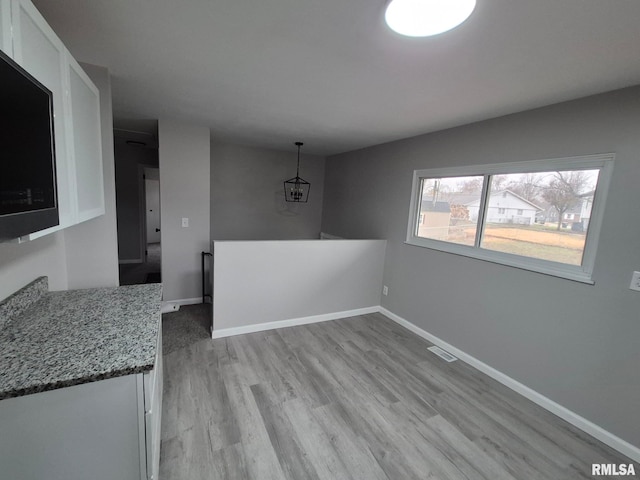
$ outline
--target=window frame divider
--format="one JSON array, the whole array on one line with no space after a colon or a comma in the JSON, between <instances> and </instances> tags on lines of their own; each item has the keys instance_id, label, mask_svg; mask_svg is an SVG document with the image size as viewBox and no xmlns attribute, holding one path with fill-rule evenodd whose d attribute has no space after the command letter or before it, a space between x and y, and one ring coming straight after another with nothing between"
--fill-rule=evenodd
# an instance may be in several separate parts
<instances>
[{"instance_id":1,"label":"window frame divider","mask_svg":"<svg viewBox=\"0 0 640 480\"><path fill-rule=\"evenodd\" d=\"M485 221L488 206L487 203L489 195L489 191L491 179L491 174L483 174L483 185L479 204L478 221L477 219L476 236L474 246L474 248L479 249L481 244L484 233L485 225Z\"/></svg>"}]
</instances>

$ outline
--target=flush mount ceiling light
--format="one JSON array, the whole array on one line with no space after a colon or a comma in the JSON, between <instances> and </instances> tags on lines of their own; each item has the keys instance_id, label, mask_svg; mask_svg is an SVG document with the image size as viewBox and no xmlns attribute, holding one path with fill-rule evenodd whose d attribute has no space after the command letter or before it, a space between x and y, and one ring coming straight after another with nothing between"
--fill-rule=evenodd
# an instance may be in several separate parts
<instances>
[{"instance_id":1,"label":"flush mount ceiling light","mask_svg":"<svg viewBox=\"0 0 640 480\"><path fill-rule=\"evenodd\" d=\"M289 179L284 182L285 200L288 202L292 202L307 203L310 189L310 183L306 181L299 176L300 154L300 149L303 144L302 142L294 142L298 149L297 158L297 172L296 177Z\"/></svg>"},{"instance_id":2,"label":"flush mount ceiling light","mask_svg":"<svg viewBox=\"0 0 640 480\"><path fill-rule=\"evenodd\" d=\"M475 8L476 0L391 0L386 10L385 19L389 27L396 32L403 35L417 37L437 35L452 29L464 22L471 14Z\"/></svg>"}]
</instances>

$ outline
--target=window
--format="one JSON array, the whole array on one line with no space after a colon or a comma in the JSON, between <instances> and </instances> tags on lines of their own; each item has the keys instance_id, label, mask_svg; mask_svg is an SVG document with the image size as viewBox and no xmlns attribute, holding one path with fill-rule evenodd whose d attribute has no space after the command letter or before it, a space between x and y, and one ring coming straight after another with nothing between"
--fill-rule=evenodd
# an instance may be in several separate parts
<instances>
[{"instance_id":1,"label":"window","mask_svg":"<svg viewBox=\"0 0 640 480\"><path fill-rule=\"evenodd\" d=\"M614 158L611 154L561 159L415 171L407 239L406 243L495 262L593 284L591 277L606 194Z\"/></svg>"}]
</instances>

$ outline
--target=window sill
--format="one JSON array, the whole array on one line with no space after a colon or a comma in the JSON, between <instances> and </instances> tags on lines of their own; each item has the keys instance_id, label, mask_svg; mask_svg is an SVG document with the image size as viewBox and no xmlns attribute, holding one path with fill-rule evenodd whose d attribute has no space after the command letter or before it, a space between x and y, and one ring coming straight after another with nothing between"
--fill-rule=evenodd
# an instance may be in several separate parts
<instances>
[{"instance_id":1,"label":"window sill","mask_svg":"<svg viewBox=\"0 0 640 480\"><path fill-rule=\"evenodd\" d=\"M579 266L568 265L542 260L524 257L467 246L444 242L414 237L405 241L404 244L468 257L547 275L591 285L595 284L590 273L586 272Z\"/></svg>"}]
</instances>

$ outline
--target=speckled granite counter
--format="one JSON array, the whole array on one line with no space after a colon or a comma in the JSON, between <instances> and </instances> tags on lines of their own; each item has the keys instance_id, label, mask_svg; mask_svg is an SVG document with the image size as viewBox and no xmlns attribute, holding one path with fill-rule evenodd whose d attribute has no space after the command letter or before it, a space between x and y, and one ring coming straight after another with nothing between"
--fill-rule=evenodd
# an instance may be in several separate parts
<instances>
[{"instance_id":1,"label":"speckled granite counter","mask_svg":"<svg viewBox=\"0 0 640 480\"><path fill-rule=\"evenodd\" d=\"M155 360L159 325L161 320L160 309L162 289L161 284L148 284L106 288L43 293L39 298L14 316L5 320L0 332L0 400L109 378L152 370Z\"/></svg>"}]
</instances>

